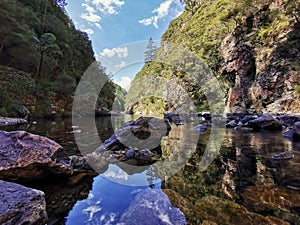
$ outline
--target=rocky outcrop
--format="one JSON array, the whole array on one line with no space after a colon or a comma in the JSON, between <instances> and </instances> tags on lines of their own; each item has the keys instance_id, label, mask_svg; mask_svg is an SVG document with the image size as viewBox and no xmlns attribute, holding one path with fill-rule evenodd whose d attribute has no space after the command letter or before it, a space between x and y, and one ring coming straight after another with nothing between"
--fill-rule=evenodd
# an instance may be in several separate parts
<instances>
[{"instance_id":1,"label":"rocky outcrop","mask_svg":"<svg viewBox=\"0 0 300 225\"><path fill-rule=\"evenodd\" d=\"M256 70L255 60L254 55L253 46L247 44L248 39L247 34L253 23L253 18L248 19L243 26L237 26L233 32L224 39L221 45L221 54L224 59L225 63L221 70L221 74L224 76L229 76L234 77L235 81L235 86L230 90L228 103L231 112L236 113L241 113L246 112L251 104L248 94L249 89L254 81Z\"/></svg>"},{"instance_id":2,"label":"rocky outcrop","mask_svg":"<svg viewBox=\"0 0 300 225\"><path fill-rule=\"evenodd\" d=\"M73 171L69 157L65 154L61 146L48 138L22 131L8 132L0 131L0 179L35 179L43 177L50 174L72 174Z\"/></svg>"},{"instance_id":3,"label":"rocky outcrop","mask_svg":"<svg viewBox=\"0 0 300 225\"><path fill-rule=\"evenodd\" d=\"M115 163L122 161L131 160L135 160L137 165L141 165L150 164L156 161L160 158L161 154L161 150L160 145L162 138L168 134L171 128L171 127L168 121L164 119L159 119L151 117L141 117L135 121L130 121L123 124L123 128L118 131L108 139L98 148L92 153L85 156L89 164L96 170L104 168L106 164L110 162Z\"/></svg>"},{"instance_id":4,"label":"rocky outcrop","mask_svg":"<svg viewBox=\"0 0 300 225\"><path fill-rule=\"evenodd\" d=\"M1 191L0 200L0 224L5 225L18 224L23 225L27 224L36 225L46 224L47 220L46 205L45 200L45 196L43 192L25 187L17 184L8 182L0 181L0 193Z\"/></svg>"},{"instance_id":5,"label":"rocky outcrop","mask_svg":"<svg viewBox=\"0 0 300 225\"><path fill-rule=\"evenodd\" d=\"M120 223L126 225L136 224L151 225L157 224L158 225L165 225L170 224L179 225L183 225L187 224L184 214L177 208L173 207L168 197L165 193L160 190L152 189L147 189L136 196L136 197L131 203L129 207L121 216Z\"/></svg>"}]
</instances>

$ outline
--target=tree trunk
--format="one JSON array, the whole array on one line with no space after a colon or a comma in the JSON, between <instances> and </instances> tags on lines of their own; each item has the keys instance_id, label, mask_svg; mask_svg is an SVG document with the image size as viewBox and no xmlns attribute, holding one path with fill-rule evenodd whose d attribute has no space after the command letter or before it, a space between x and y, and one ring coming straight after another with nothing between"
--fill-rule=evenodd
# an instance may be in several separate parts
<instances>
[{"instance_id":1,"label":"tree trunk","mask_svg":"<svg viewBox=\"0 0 300 225\"><path fill-rule=\"evenodd\" d=\"M37 79L40 79L41 77L43 64L44 58L44 51L41 51L41 53L39 65L37 73Z\"/></svg>"},{"instance_id":2,"label":"tree trunk","mask_svg":"<svg viewBox=\"0 0 300 225\"><path fill-rule=\"evenodd\" d=\"M6 43L3 43L0 48L0 56L4 48L5 44Z\"/></svg>"},{"instance_id":3,"label":"tree trunk","mask_svg":"<svg viewBox=\"0 0 300 225\"><path fill-rule=\"evenodd\" d=\"M42 31L42 35L45 31L45 25L47 12L48 2L48 0L45 0L45 5L43 18Z\"/></svg>"}]
</instances>

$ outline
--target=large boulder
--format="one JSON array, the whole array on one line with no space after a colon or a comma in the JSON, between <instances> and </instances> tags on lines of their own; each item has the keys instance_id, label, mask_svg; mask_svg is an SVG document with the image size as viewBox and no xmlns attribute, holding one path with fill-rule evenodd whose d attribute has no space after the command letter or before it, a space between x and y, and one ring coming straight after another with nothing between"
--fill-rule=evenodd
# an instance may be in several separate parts
<instances>
[{"instance_id":1,"label":"large boulder","mask_svg":"<svg viewBox=\"0 0 300 225\"><path fill-rule=\"evenodd\" d=\"M160 190L152 189L147 189L136 196L135 200L131 204L128 209L125 210L120 219L120 223L126 225L136 224L151 225L166 225L170 224L177 225L183 225L187 224L184 214L177 208L173 207L168 197L165 193Z\"/></svg>"},{"instance_id":2,"label":"large boulder","mask_svg":"<svg viewBox=\"0 0 300 225\"><path fill-rule=\"evenodd\" d=\"M123 124L122 128L113 135L108 139L102 143L100 147L96 149L93 153L85 155L87 162L92 166L94 170L98 171L99 168L102 168L103 163L106 161L113 163L116 163L120 161L128 161L126 160L137 161L134 164L141 166L152 163L158 160L161 156L161 142L163 137L168 135L171 128L168 120L155 118L151 117L141 117L134 121L130 121Z\"/></svg>"},{"instance_id":3,"label":"large boulder","mask_svg":"<svg viewBox=\"0 0 300 225\"><path fill-rule=\"evenodd\" d=\"M72 174L73 172L70 159L64 152L61 146L48 138L32 134L25 131L20 131L8 132L0 131L0 179L24 179L24 180L40 178L53 173L58 174Z\"/></svg>"},{"instance_id":4,"label":"large boulder","mask_svg":"<svg viewBox=\"0 0 300 225\"><path fill-rule=\"evenodd\" d=\"M9 182L0 181L0 224L4 225L19 224L24 224L37 225L46 224L47 220L46 206L44 192L33 189L27 188L18 184L13 183Z\"/></svg>"},{"instance_id":5,"label":"large boulder","mask_svg":"<svg viewBox=\"0 0 300 225\"><path fill-rule=\"evenodd\" d=\"M256 130L262 129L275 131L276 130L282 130L282 125L279 120L275 119L272 115L268 114L264 114L257 118L258 119L251 120L248 122L248 126Z\"/></svg>"}]
</instances>

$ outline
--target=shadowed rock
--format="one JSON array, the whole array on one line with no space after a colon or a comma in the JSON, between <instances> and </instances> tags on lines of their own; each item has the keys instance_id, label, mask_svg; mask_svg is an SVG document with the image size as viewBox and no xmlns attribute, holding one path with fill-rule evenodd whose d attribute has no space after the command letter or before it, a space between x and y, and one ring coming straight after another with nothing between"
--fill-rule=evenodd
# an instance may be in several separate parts
<instances>
[{"instance_id":1,"label":"shadowed rock","mask_svg":"<svg viewBox=\"0 0 300 225\"><path fill-rule=\"evenodd\" d=\"M0 179L22 179L27 180L40 178L50 174L72 174L73 170L71 166L71 160L63 151L61 146L48 138L32 134L25 131L20 131L8 132L0 131Z\"/></svg>"},{"instance_id":2,"label":"shadowed rock","mask_svg":"<svg viewBox=\"0 0 300 225\"><path fill-rule=\"evenodd\" d=\"M268 114L265 114L255 119L248 122L248 126L256 130L262 129L269 130L282 130L282 124L276 119L272 116Z\"/></svg>"},{"instance_id":3,"label":"shadowed rock","mask_svg":"<svg viewBox=\"0 0 300 225\"><path fill-rule=\"evenodd\" d=\"M0 224L4 225L19 224L24 224L38 225L45 224L47 220L46 206L44 193L40 191L33 189L27 188L23 186L14 183L8 182L0 181Z\"/></svg>"}]
</instances>

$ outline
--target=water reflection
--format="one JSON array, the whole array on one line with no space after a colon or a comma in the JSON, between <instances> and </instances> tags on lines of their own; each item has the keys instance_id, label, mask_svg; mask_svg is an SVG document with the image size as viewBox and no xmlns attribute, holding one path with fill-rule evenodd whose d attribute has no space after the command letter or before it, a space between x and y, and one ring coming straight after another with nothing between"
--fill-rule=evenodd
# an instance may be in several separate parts
<instances>
[{"instance_id":1,"label":"water reflection","mask_svg":"<svg viewBox=\"0 0 300 225\"><path fill-rule=\"evenodd\" d=\"M67 218L66 224L74 225L78 224L104 224L108 225L113 224L118 224L124 210L128 208L131 202L134 200L135 196L143 190L146 190L150 186L139 186L139 184L144 184L145 182L149 182L151 188L160 188L160 181L156 180L154 186L152 179L154 178L146 171L140 174L129 175L117 166L115 165L110 165L108 170L105 173L94 178L93 187L89 194L89 196L86 200L78 201L69 214ZM127 183L130 185L122 185Z\"/></svg>"},{"instance_id":2,"label":"water reflection","mask_svg":"<svg viewBox=\"0 0 300 225\"><path fill-rule=\"evenodd\" d=\"M95 177L89 193L89 197L84 200L79 199L67 217L66 224L118 224L122 214L139 193L148 188L162 189L168 196L174 206L179 208L185 215L189 224L199 225L206 221L219 224L288 224L300 224L300 153L300 143L292 141L282 136L281 132L256 132L227 130L220 154L205 171L199 171L199 165L206 147L210 134L209 130L201 134L192 130L193 124L180 126L173 126L169 136L162 139L162 149L164 161L164 167L151 166L143 167L138 170L129 170L125 163L115 164L107 164L101 175ZM95 122L97 129L96 133L90 132L83 119L81 124L72 124L70 120L37 120L37 123L24 128L33 133L44 135L53 139L62 145L69 154L80 154L76 146L73 131L80 130L87 133L90 139L85 143L91 151L99 147L94 140L98 138L104 140L110 137L114 131L119 129L124 122L135 118L121 116L112 118L97 118ZM282 152L292 152L296 157L286 160L275 160L271 157ZM59 197L52 198L48 196L47 205L59 205ZM188 146L196 137L198 141L194 150ZM169 174L174 167L178 170L175 174ZM58 196L48 190L46 195ZM65 189L62 185L59 189ZM169 157L173 159L168 162ZM54 199L55 203L50 203ZM50 210L50 214L55 212Z\"/></svg>"}]
</instances>

